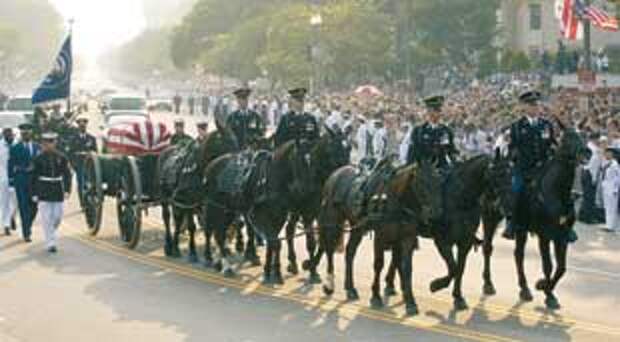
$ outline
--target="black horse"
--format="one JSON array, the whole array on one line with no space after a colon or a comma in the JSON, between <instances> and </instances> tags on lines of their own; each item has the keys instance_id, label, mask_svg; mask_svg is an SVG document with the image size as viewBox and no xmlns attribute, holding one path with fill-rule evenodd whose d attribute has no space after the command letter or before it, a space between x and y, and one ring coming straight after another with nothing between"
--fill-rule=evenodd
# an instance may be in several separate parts
<instances>
[{"instance_id":1,"label":"black horse","mask_svg":"<svg viewBox=\"0 0 620 342\"><path fill-rule=\"evenodd\" d=\"M447 288L454 279L453 292L454 306L456 310L463 310L468 307L462 293L462 279L466 265L467 257L473 246L479 243L476 235L480 223L482 202L494 203L501 202L500 209L508 205L509 198L506 194L510 186L511 178L509 161L496 152L495 157L484 155L477 156L457 165L449 174L444 184L443 201L443 219L424 229L419 229L419 234L424 237L432 239L447 267L448 274L432 281L430 285L431 292L435 292ZM386 287L384 291L386 295L395 295L394 282L396 264L393 258L386 280ZM457 247L457 259L453 254L453 249Z\"/></svg>"},{"instance_id":2,"label":"black horse","mask_svg":"<svg viewBox=\"0 0 620 342\"><path fill-rule=\"evenodd\" d=\"M561 307L554 293L554 289L566 271L567 260L568 238L569 233L576 220L575 210L572 202L571 193L576 169L580 163L589 158L591 152L578 132L572 128L565 128L560 124L562 131L562 137L553 157L544 167L540 175L530 187L530 197L520 219L527 224L527 230L516 232L516 247L514 253L517 269L521 300L530 302L533 298L525 274L523 264L528 232L537 234L539 243L539 250L542 260L544 277L536 283L536 289L544 292L546 297L545 304L550 309L557 309ZM494 206L487 206L483 211L483 221L484 237L483 248L485 261L483 277L485 294L492 295L496 292L491 279L490 259L493 249L492 241L497 227L503 216ZM553 242L555 258L555 274L550 249L551 242Z\"/></svg>"},{"instance_id":3,"label":"black horse","mask_svg":"<svg viewBox=\"0 0 620 342\"><path fill-rule=\"evenodd\" d=\"M202 191L202 176L199 156L203 147L197 143L192 143L187 145L170 147L161 153L158 159L156 174L160 192L159 196L165 228L165 245L164 249L166 256L180 257L179 238L183 227L187 227L189 235L189 261L193 263L198 261L195 243L196 226L194 216L200 212ZM174 234L172 234L170 225L171 213L171 206L175 225Z\"/></svg>"},{"instance_id":4,"label":"black horse","mask_svg":"<svg viewBox=\"0 0 620 342\"><path fill-rule=\"evenodd\" d=\"M344 167L335 172L328 180L324 188L319 222L320 232L320 247L308 265L303 266L315 273L323 253L327 253L327 282L322 289L328 296L334 292L334 271L333 256L343 234L345 221L352 227L346 249L346 270L345 289L349 300L357 300L359 297L353 281L353 263L356 252L363 236L370 230L374 230L374 281L372 287L371 305L376 308L384 306L380 293L380 277L384 264L384 252L391 248L393 257L398 261L396 265L401 277L401 285L408 315L415 315L418 311L412 289L412 254L417 245L417 227L430 222L440 215L441 208L440 195L440 176L432 165L425 163L418 166L410 166L397 169L394 174L377 192L377 199L383 201L380 217L371 217L367 210L359 208L360 185L362 181L359 170L351 166Z\"/></svg>"},{"instance_id":5,"label":"black horse","mask_svg":"<svg viewBox=\"0 0 620 342\"><path fill-rule=\"evenodd\" d=\"M320 180L314 176L329 173L348 162L348 153L344 136L328 130L306 156L294 141L282 145L272 154L265 151L259 152L243 192L241 196L220 191L215 185L227 166L238 157L234 154L227 154L216 159L206 168L205 177L207 186L205 212L205 234L213 231L225 274L230 276L234 274L230 258L230 252L226 246L226 228L241 214L244 218L249 231L257 231L267 243L266 260L264 267L264 283L283 283L280 267L279 255L281 247L279 236L288 214L295 203L302 203L308 186L315 186L308 181ZM248 238L249 245L246 251L246 256L251 258L256 254L252 237ZM206 257L211 257L211 246L207 243L205 251Z\"/></svg>"}]
</instances>

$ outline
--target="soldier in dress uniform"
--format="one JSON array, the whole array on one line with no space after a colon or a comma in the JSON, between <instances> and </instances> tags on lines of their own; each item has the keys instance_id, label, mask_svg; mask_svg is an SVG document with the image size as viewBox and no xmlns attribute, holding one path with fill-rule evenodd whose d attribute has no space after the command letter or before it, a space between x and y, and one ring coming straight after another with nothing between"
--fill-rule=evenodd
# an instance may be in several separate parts
<instances>
[{"instance_id":1,"label":"soldier in dress uniform","mask_svg":"<svg viewBox=\"0 0 620 342\"><path fill-rule=\"evenodd\" d=\"M542 96L540 92L529 90L520 95L519 99L525 114L511 125L508 151L514 165L513 170L512 190L514 198L512 211L509 215L507 224L503 236L508 239L514 239L516 231L526 229L525 224L518 219L526 216L523 210L531 199L528 195L529 188L528 184L538 177L545 163L552 157L553 147L556 143L553 127L550 121L542 117L542 110L540 103ZM576 235L573 230L570 237L571 240L576 240Z\"/></svg>"},{"instance_id":2,"label":"soldier in dress uniform","mask_svg":"<svg viewBox=\"0 0 620 342\"><path fill-rule=\"evenodd\" d=\"M31 242L31 228L37 212L37 208L32 201L32 161L40 152L40 148L38 144L32 141L32 132L33 126L30 124L21 124L19 127L20 131L21 141L11 147L9 162L9 184L15 188L22 227L22 234L24 239L27 243Z\"/></svg>"},{"instance_id":3,"label":"soldier in dress uniform","mask_svg":"<svg viewBox=\"0 0 620 342\"><path fill-rule=\"evenodd\" d=\"M441 111L444 101L444 96L433 96L423 100L427 109L427 121L413 129L408 153L407 164L416 163L423 161L430 161L436 164L442 170L446 170L454 160L458 153L454 143L454 132L448 127L440 122Z\"/></svg>"},{"instance_id":4,"label":"soldier in dress uniform","mask_svg":"<svg viewBox=\"0 0 620 342\"><path fill-rule=\"evenodd\" d=\"M45 236L46 246L49 253L57 253L56 238L56 233L61 222L63 214L63 201L68 198L71 188L71 174L68 159L60 152L56 148L56 144L58 137L58 133L48 132L42 135L42 151L33 161L32 190L32 200L38 203L38 210Z\"/></svg>"},{"instance_id":5,"label":"soldier in dress uniform","mask_svg":"<svg viewBox=\"0 0 620 342\"><path fill-rule=\"evenodd\" d=\"M317 119L312 115L304 111L304 103L307 92L306 88L296 88L288 91L291 99L290 106L290 111L282 116L278 125L275 135L275 145L277 147L291 140L295 140L298 146L312 146L320 138L320 132Z\"/></svg>"},{"instance_id":6,"label":"soldier in dress uniform","mask_svg":"<svg viewBox=\"0 0 620 342\"><path fill-rule=\"evenodd\" d=\"M195 138L196 143L201 144L205 142L207 138L208 134L208 122L205 120L201 120L203 121L198 121L196 125L197 131L197 135L196 140Z\"/></svg>"},{"instance_id":7,"label":"soldier in dress uniform","mask_svg":"<svg viewBox=\"0 0 620 342\"><path fill-rule=\"evenodd\" d=\"M232 93L236 96L238 104L238 109L229 115L227 119L227 124L235 135L240 149L243 150L256 144L259 140L263 138L265 134L266 128L265 124L261 116L255 111L248 109L249 97L251 93L251 89L247 88L241 88Z\"/></svg>"},{"instance_id":8,"label":"soldier in dress uniform","mask_svg":"<svg viewBox=\"0 0 620 342\"><path fill-rule=\"evenodd\" d=\"M82 116L77 118L76 122L78 126L76 135L75 133L69 138L66 151L75 172L77 181L80 204L82 205L82 195L84 188L84 163L86 155L91 152L97 152L97 142L95 137L87 132L88 120L86 117Z\"/></svg>"},{"instance_id":9,"label":"soldier in dress uniform","mask_svg":"<svg viewBox=\"0 0 620 342\"><path fill-rule=\"evenodd\" d=\"M183 119L176 119L174 122L174 126L175 132L171 137L170 141L171 145L176 146L184 145L193 141L193 139L189 135L185 133L185 123Z\"/></svg>"},{"instance_id":10,"label":"soldier in dress uniform","mask_svg":"<svg viewBox=\"0 0 620 342\"><path fill-rule=\"evenodd\" d=\"M14 135L12 129L7 127L2 130L2 138L0 141L0 223L4 229L5 235L10 235L10 228L14 228L13 221L16 207L15 190L9 183L9 165L10 151L14 143Z\"/></svg>"}]
</instances>

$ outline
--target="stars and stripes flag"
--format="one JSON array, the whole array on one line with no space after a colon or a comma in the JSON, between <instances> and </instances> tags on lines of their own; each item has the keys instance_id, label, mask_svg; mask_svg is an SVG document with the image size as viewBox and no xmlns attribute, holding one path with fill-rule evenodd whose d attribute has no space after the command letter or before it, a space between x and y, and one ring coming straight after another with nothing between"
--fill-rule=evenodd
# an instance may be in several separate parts
<instances>
[{"instance_id":1,"label":"stars and stripes flag","mask_svg":"<svg viewBox=\"0 0 620 342\"><path fill-rule=\"evenodd\" d=\"M589 19L594 26L602 30L609 31L618 31L619 27L618 20L614 16L610 15L605 11L594 6L587 6L584 10L584 16Z\"/></svg>"},{"instance_id":2,"label":"stars and stripes flag","mask_svg":"<svg viewBox=\"0 0 620 342\"><path fill-rule=\"evenodd\" d=\"M580 10L583 10L579 6L579 0L556 0L556 16L560 22L560 30L563 37L569 40L578 40L583 38L583 24L580 18Z\"/></svg>"},{"instance_id":3,"label":"stars and stripes flag","mask_svg":"<svg viewBox=\"0 0 620 342\"><path fill-rule=\"evenodd\" d=\"M164 123L156 123L150 120L121 123L110 128L107 133L105 139L105 147L109 152L126 155L132 155L137 156L147 154L160 153L170 145L170 141L171 135Z\"/></svg>"}]
</instances>

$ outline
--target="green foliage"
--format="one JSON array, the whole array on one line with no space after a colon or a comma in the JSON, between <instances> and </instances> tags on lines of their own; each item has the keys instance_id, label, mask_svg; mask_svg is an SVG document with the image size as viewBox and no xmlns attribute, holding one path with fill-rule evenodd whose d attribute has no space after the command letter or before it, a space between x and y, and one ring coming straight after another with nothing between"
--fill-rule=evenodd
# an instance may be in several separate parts
<instances>
[{"instance_id":1,"label":"green foliage","mask_svg":"<svg viewBox=\"0 0 620 342\"><path fill-rule=\"evenodd\" d=\"M503 53L500 67L503 72L512 72L519 71L528 70L532 67L532 63L526 54L522 52L516 52L508 50Z\"/></svg>"},{"instance_id":2,"label":"green foliage","mask_svg":"<svg viewBox=\"0 0 620 342\"><path fill-rule=\"evenodd\" d=\"M236 0L198 0L192 10L174 30L171 36L171 58L176 68L187 69L199 62L208 71L245 80L249 80L266 73L272 81L290 83L306 82L320 70L319 82L340 85L387 77L389 72L394 79L403 78L418 65L448 63L471 66L478 63L485 66L479 72L483 74L496 70L495 49L490 45L496 34L496 13L500 0L359 0L315 1L313 6L304 0L268 0L258 1ZM324 20L320 26L311 27L310 18L319 12Z\"/></svg>"}]
</instances>

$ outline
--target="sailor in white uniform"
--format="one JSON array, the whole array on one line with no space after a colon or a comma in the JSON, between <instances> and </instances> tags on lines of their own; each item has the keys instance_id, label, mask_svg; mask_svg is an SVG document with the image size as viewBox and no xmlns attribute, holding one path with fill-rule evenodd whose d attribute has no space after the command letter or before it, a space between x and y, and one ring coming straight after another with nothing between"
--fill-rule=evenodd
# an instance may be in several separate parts
<instances>
[{"instance_id":1,"label":"sailor in white uniform","mask_svg":"<svg viewBox=\"0 0 620 342\"><path fill-rule=\"evenodd\" d=\"M5 235L10 235L10 231L11 223L15 215L17 205L16 200L15 190L9 183L9 171L8 167L10 155L10 149L14 142L14 135L11 128L4 128L2 132L2 139L0 139L0 223L4 229Z\"/></svg>"}]
</instances>

